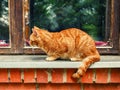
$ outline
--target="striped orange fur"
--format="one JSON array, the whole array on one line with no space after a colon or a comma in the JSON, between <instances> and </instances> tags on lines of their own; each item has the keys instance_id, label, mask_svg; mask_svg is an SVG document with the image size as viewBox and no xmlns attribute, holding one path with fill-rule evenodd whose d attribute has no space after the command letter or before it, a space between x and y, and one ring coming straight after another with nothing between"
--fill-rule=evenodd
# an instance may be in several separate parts
<instances>
[{"instance_id":1,"label":"striped orange fur","mask_svg":"<svg viewBox=\"0 0 120 90\"><path fill-rule=\"evenodd\" d=\"M68 29L60 31L61 32L49 32L46 30L41 29L35 26L34 25L33 32L30 36L30 45L33 46L35 46L34 45L39 47L44 51L45 51L48 56L46 59L46 60L51 61L55 60L59 58L64 59L70 59L72 61L82 61L82 64L78 69L76 73L74 73L72 77L75 78L79 78L84 75L84 74L91 64L95 62L100 60L100 56L96 48L94 40L86 33L79 29L73 28Z\"/></svg>"}]
</instances>

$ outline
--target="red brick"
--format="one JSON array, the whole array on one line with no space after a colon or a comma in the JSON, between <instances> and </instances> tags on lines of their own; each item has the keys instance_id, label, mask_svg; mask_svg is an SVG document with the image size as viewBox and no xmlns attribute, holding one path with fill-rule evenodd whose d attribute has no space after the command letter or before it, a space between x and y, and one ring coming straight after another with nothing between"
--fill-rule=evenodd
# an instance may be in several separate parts
<instances>
[{"instance_id":1,"label":"red brick","mask_svg":"<svg viewBox=\"0 0 120 90\"><path fill-rule=\"evenodd\" d=\"M8 84L0 84L0 90L8 90Z\"/></svg>"},{"instance_id":2,"label":"red brick","mask_svg":"<svg viewBox=\"0 0 120 90\"><path fill-rule=\"evenodd\" d=\"M108 69L96 69L96 81L94 82L99 83L108 83Z\"/></svg>"},{"instance_id":3,"label":"red brick","mask_svg":"<svg viewBox=\"0 0 120 90\"><path fill-rule=\"evenodd\" d=\"M21 82L21 70L19 69L11 69L10 72L10 82L18 82L16 83Z\"/></svg>"},{"instance_id":4,"label":"red brick","mask_svg":"<svg viewBox=\"0 0 120 90\"><path fill-rule=\"evenodd\" d=\"M0 90L36 90L36 88L35 84L0 84Z\"/></svg>"},{"instance_id":5,"label":"red brick","mask_svg":"<svg viewBox=\"0 0 120 90\"><path fill-rule=\"evenodd\" d=\"M52 83L63 83L63 69L53 69L51 73L52 77Z\"/></svg>"},{"instance_id":6,"label":"red brick","mask_svg":"<svg viewBox=\"0 0 120 90\"><path fill-rule=\"evenodd\" d=\"M92 69L88 69L81 79L81 82L84 83L93 83L93 78L94 74L93 76L93 70Z\"/></svg>"},{"instance_id":7,"label":"red brick","mask_svg":"<svg viewBox=\"0 0 120 90\"><path fill-rule=\"evenodd\" d=\"M77 81L77 80L72 78L73 73L74 73L78 70L76 69L67 69L66 75L67 81L67 83L76 83Z\"/></svg>"},{"instance_id":8,"label":"red brick","mask_svg":"<svg viewBox=\"0 0 120 90\"><path fill-rule=\"evenodd\" d=\"M34 83L35 81L35 70L33 69L24 69L24 83Z\"/></svg>"},{"instance_id":9,"label":"red brick","mask_svg":"<svg viewBox=\"0 0 120 90\"><path fill-rule=\"evenodd\" d=\"M0 83L9 82L8 79L8 73L7 69L0 69Z\"/></svg>"},{"instance_id":10,"label":"red brick","mask_svg":"<svg viewBox=\"0 0 120 90\"><path fill-rule=\"evenodd\" d=\"M37 69L37 83L47 83L48 81L48 77L47 70L45 69Z\"/></svg>"},{"instance_id":11,"label":"red brick","mask_svg":"<svg viewBox=\"0 0 120 90\"><path fill-rule=\"evenodd\" d=\"M39 90L80 90L80 85L78 84L41 84Z\"/></svg>"},{"instance_id":12,"label":"red brick","mask_svg":"<svg viewBox=\"0 0 120 90\"><path fill-rule=\"evenodd\" d=\"M120 83L120 69L111 69L111 73L110 82L115 83Z\"/></svg>"},{"instance_id":13,"label":"red brick","mask_svg":"<svg viewBox=\"0 0 120 90\"><path fill-rule=\"evenodd\" d=\"M84 90L120 90L120 84L89 84L91 85L85 84L84 86Z\"/></svg>"},{"instance_id":14,"label":"red brick","mask_svg":"<svg viewBox=\"0 0 120 90\"><path fill-rule=\"evenodd\" d=\"M36 90L36 85L35 84L22 84L19 90ZM18 90L18 89L15 89ZM17 87L18 88L18 87Z\"/></svg>"}]
</instances>

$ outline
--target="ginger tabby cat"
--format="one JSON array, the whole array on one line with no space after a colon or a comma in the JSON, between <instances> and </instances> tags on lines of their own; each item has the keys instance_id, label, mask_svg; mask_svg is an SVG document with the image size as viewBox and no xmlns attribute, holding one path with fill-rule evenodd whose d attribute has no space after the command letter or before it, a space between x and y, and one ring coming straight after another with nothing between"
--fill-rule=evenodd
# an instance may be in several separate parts
<instances>
[{"instance_id":1,"label":"ginger tabby cat","mask_svg":"<svg viewBox=\"0 0 120 90\"><path fill-rule=\"evenodd\" d=\"M45 30L39 28L35 26L32 28L33 32L30 36L30 45L33 46L37 46L41 48L48 56L46 59L48 61L53 61L59 58L64 59L70 59L72 61L82 61L82 63L80 67L78 68L77 72L72 75L73 78L79 78L84 75L84 74L91 64L95 62L100 60L100 56L96 48L94 40L86 33L79 29L73 28L68 29L60 31L61 32L49 32Z\"/></svg>"}]
</instances>

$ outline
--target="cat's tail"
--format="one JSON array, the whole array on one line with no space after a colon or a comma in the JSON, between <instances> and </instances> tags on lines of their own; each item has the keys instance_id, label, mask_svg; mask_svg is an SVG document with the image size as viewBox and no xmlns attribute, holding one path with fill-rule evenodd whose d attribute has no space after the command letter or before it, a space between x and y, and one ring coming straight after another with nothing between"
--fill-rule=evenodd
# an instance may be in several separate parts
<instances>
[{"instance_id":1,"label":"cat's tail","mask_svg":"<svg viewBox=\"0 0 120 90\"><path fill-rule=\"evenodd\" d=\"M79 78L83 76L88 68L89 68L89 66L95 62L100 60L100 55L98 53L97 55L89 56L84 59L83 60L81 65L78 69L77 72L72 75L73 78Z\"/></svg>"}]
</instances>

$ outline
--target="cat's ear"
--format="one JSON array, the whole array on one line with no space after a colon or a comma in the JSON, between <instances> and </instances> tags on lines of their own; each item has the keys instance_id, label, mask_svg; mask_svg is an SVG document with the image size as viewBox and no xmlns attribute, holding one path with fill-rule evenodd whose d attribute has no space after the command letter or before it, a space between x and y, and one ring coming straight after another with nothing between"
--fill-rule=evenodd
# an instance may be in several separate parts
<instances>
[{"instance_id":1,"label":"cat's ear","mask_svg":"<svg viewBox=\"0 0 120 90\"><path fill-rule=\"evenodd\" d=\"M37 30L33 28L32 27L32 31L35 36L37 36Z\"/></svg>"},{"instance_id":2,"label":"cat's ear","mask_svg":"<svg viewBox=\"0 0 120 90\"><path fill-rule=\"evenodd\" d=\"M36 26L34 26L34 29L40 29Z\"/></svg>"}]
</instances>

